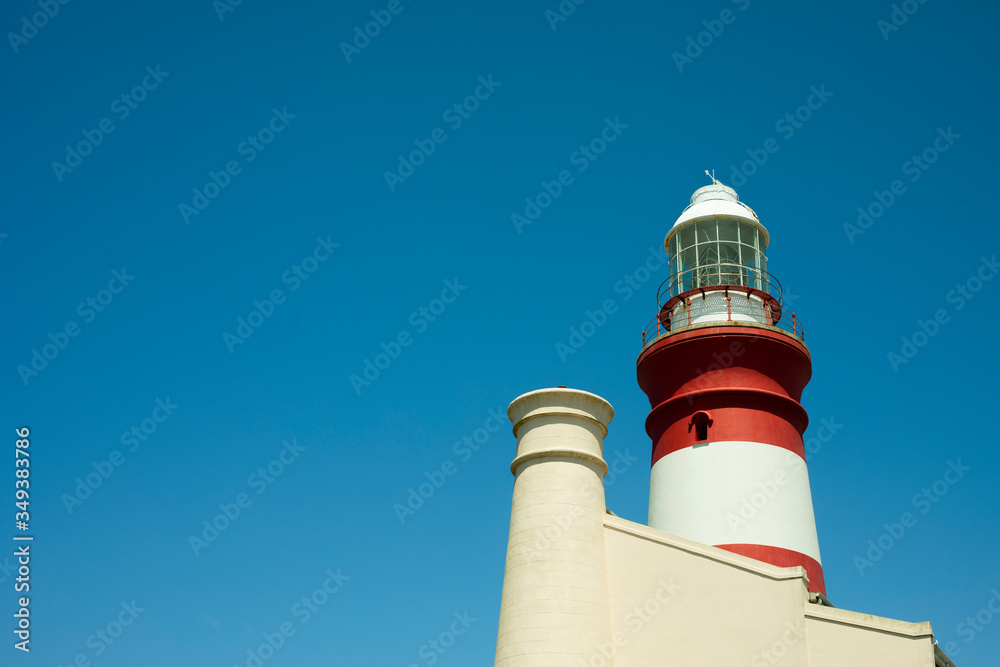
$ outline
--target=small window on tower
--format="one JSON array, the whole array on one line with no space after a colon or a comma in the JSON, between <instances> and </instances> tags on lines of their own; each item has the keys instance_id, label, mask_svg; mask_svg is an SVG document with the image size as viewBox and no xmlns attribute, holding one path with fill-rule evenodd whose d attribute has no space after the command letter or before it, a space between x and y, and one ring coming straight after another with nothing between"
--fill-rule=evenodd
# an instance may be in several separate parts
<instances>
[{"instance_id":1,"label":"small window on tower","mask_svg":"<svg viewBox=\"0 0 1000 667\"><path fill-rule=\"evenodd\" d=\"M707 421L706 422L696 424L696 439L699 441L707 441L708 425Z\"/></svg>"},{"instance_id":2,"label":"small window on tower","mask_svg":"<svg viewBox=\"0 0 1000 667\"><path fill-rule=\"evenodd\" d=\"M707 441L708 437L708 429L713 423L713 421L708 413L704 412L697 412L692 417L689 427L689 432L694 429L696 441L700 442Z\"/></svg>"}]
</instances>

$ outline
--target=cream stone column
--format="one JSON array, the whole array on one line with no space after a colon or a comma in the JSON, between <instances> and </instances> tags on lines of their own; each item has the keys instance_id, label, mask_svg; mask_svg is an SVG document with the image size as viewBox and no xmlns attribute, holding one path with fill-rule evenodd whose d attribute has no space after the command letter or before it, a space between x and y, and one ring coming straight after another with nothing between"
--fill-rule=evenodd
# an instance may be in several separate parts
<instances>
[{"instance_id":1,"label":"cream stone column","mask_svg":"<svg viewBox=\"0 0 1000 667\"><path fill-rule=\"evenodd\" d=\"M611 666L613 661L604 656L612 647L604 530L605 500L603 478L608 469L602 453L603 440L615 411L607 401L589 392L563 388L531 391L515 399L507 409L517 441L516 457L510 468L515 477L510 529L502 596L495 666L500 667L580 667L599 654Z\"/></svg>"}]
</instances>

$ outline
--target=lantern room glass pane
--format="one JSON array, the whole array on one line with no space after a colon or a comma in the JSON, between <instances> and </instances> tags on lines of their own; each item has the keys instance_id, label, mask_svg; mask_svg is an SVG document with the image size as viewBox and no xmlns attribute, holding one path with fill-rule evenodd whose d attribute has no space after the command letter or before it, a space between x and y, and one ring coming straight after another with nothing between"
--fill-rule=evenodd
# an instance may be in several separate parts
<instances>
[{"instance_id":1,"label":"lantern room glass pane","mask_svg":"<svg viewBox=\"0 0 1000 667\"><path fill-rule=\"evenodd\" d=\"M688 226L688 227L681 229L678 235L680 238L680 248L682 251L690 246L694 245L694 231L692 226Z\"/></svg>"},{"instance_id":2,"label":"lantern room glass pane","mask_svg":"<svg viewBox=\"0 0 1000 667\"><path fill-rule=\"evenodd\" d=\"M757 249L758 265L762 270L766 271L766 242L762 233L758 231L757 236Z\"/></svg>"},{"instance_id":3,"label":"lantern room glass pane","mask_svg":"<svg viewBox=\"0 0 1000 667\"><path fill-rule=\"evenodd\" d=\"M720 242L718 248L719 261L725 284L745 285L744 276L745 272L741 271L740 252L738 243L730 243Z\"/></svg>"},{"instance_id":4,"label":"lantern room glass pane","mask_svg":"<svg viewBox=\"0 0 1000 667\"><path fill-rule=\"evenodd\" d=\"M694 273L695 275L694 287L702 287L721 284L721 278L719 272L719 267L717 263L713 262L704 262L699 264L699 266Z\"/></svg>"},{"instance_id":5,"label":"lantern room glass pane","mask_svg":"<svg viewBox=\"0 0 1000 667\"><path fill-rule=\"evenodd\" d=\"M718 245L718 249L719 261L725 264L740 264L740 252L737 243L732 243L720 242Z\"/></svg>"},{"instance_id":6,"label":"lantern room glass pane","mask_svg":"<svg viewBox=\"0 0 1000 667\"><path fill-rule=\"evenodd\" d=\"M697 241L699 244L716 241L717 239L716 222L714 219L695 223Z\"/></svg>"},{"instance_id":7,"label":"lantern room glass pane","mask_svg":"<svg viewBox=\"0 0 1000 667\"><path fill-rule=\"evenodd\" d=\"M698 258L698 266L713 265L718 264L719 258L718 243L711 243L709 244L700 244L697 246Z\"/></svg>"},{"instance_id":8,"label":"lantern room glass pane","mask_svg":"<svg viewBox=\"0 0 1000 667\"><path fill-rule=\"evenodd\" d=\"M693 282L692 271L697 264L697 259L696 252L694 247L689 247L681 250L681 273L680 290L684 291L692 288Z\"/></svg>"},{"instance_id":9,"label":"lantern room glass pane","mask_svg":"<svg viewBox=\"0 0 1000 667\"><path fill-rule=\"evenodd\" d=\"M738 222L734 220L724 219L718 220L718 237L720 241L731 241L735 242L739 240L738 233Z\"/></svg>"},{"instance_id":10,"label":"lantern room glass pane","mask_svg":"<svg viewBox=\"0 0 1000 667\"><path fill-rule=\"evenodd\" d=\"M752 236L748 235L747 240L747 245L741 249L743 256L743 262L751 271L751 286L762 290L766 288L766 284L761 264L762 256L760 249L762 241L760 230L753 226L752 231Z\"/></svg>"},{"instance_id":11,"label":"lantern room glass pane","mask_svg":"<svg viewBox=\"0 0 1000 667\"><path fill-rule=\"evenodd\" d=\"M668 270L670 279L675 288L675 290L669 294L672 295L676 293L677 265L678 265L677 246L677 236L676 234L671 237L668 248L669 266Z\"/></svg>"},{"instance_id":12,"label":"lantern room glass pane","mask_svg":"<svg viewBox=\"0 0 1000 667\"><path fill-rule=\"evenodd\" d=\"M738 225L739 228L740 242L747 245L755 246L756 230L751 224L744 222L739 222Z\"/></svg>"}]
</instances>

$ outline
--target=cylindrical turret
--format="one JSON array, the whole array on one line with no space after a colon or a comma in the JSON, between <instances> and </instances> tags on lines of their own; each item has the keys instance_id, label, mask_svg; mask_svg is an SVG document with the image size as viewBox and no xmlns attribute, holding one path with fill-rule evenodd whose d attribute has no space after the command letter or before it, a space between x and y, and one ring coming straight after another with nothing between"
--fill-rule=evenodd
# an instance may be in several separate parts
<instances>
[{"instance_id":1,"label":"cylindrical turret","mask_svg":"<svg viewBox=\"0 0 1000 667\"><path fill-rule=\"evenodd\" d=\"M799 400L811 374L811 360L798 319L784 310L780 285L766 269L767 232L752 209L740 202L734 190L716 182L697 191L664 240L670 259L670 275L659 290L657 315L643 334L643 350L638 359L637 378L652 407L645 426L653 442L649 520L652 527L780 566L800 565L806 569L811 590L825 592L802 436L809 419Z\"/></svg>"},{"instance_id":2,"label":"cylindrical turret","mask_svg":"<svg viewBox=\"0 0 1000 667\"><path fill-rule=\"evenodd\" d=\"M509 667L575 667L592 658L598 647L610 643L611 626L604 535L605 500L603 478L609 468L603 458L603 439L614 413L610 403L592 393L563 388L532 391L515 399L507 409L517 441L516 457L510 467L515 478L495 665Z\"/></svg>"}]
</instances>

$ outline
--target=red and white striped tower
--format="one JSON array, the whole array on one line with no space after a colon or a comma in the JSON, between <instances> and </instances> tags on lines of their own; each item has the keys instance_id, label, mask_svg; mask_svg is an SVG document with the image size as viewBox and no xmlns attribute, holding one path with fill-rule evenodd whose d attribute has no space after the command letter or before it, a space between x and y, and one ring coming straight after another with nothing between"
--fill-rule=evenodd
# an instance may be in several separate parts
<instances>
[{"instance_id":1,"label":"red and white striped tower","mask_svg":"<svg viewBox=\"0 0 1000 667\"><path fill-rule=\"evenodd\" d=\"M799 400L811 376L811 361L800 322L782 304L781 287L765 266L769 235L753 210L739 201L736 191L713 180L713 184L699 189L665 238L671 273L658 292L658 314L643 333L643 348L637 363L638 382L652 405L645 427L653 442L649 518L652 527L779 566L804 566L811 590L826 595L803 442L808 417Z\"/></svg>"}]
</instances>

